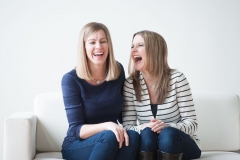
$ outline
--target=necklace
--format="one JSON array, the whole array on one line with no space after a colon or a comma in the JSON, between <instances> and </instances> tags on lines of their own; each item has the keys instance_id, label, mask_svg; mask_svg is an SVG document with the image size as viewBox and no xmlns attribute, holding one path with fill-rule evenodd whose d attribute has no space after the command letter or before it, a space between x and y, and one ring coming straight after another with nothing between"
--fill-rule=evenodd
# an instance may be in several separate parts
<instances>
[{"instance_id":1,"label":"necklace","mask_svg":"<svg viewBox=\"0 0 240 160\"><path fill-rule=\"evenodd\" d=\"M95 84L99 84L103 81L104 81L107 75L107 73L106 71L104 78L100 80L97 80L93 78L93 81L97 83Z\"/></svg>"},{"instance_id":2,"label":"necklace","mask_svg":"<svg viewBox=\"0 0 240 160\"><path fill-rule=\"evenodd\" d=\"M156 87L156 80L155 83L150 85L146 84L148 88L149 87L151 89L155 89Z\"/></svg>"},{"instance_id":3,"label":"necklace","mask_svg":"<svg viewBox=\"0 0 240 160\"><path fill-rule=\"evenodd\" d=\"M100 84L105 78L101 80L96 80L94 79L92 80L96 82L96 84Z\"/></svg>"},{"instance_id":4,"label":"necklace","mask_svg":"<svg viewBox=\"0 0 240 160\"><path fill-rule=\"evenodd\" d=\"M154 84L150 85L147 86L151 88L154 89L155 89L156 85Z\"/></svg>"}]
</instances>

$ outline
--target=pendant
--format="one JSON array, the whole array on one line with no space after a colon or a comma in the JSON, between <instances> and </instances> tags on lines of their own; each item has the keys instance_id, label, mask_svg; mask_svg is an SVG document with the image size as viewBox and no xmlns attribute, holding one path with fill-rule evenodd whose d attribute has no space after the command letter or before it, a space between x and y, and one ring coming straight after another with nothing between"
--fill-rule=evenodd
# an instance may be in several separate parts
<instances>
[{"instance_id":1,"label":"pendant","mask_svg":"<svg viewBox=\"0 0 240 160\"><path fill-rule=\"evenodd\" d=\"M100 80L96 80L96 83L99 84L102 82Z\"/></svg>"},{"instance_id":2,"label":"pendant","mask_svg":"<svg viewBox=\"0 0 240 160\"><path fill-rule=\"evenodd\" d=\"M151 85L151 88L155 89L156 86L155 85Z\"/></svg>"}]
</instances>

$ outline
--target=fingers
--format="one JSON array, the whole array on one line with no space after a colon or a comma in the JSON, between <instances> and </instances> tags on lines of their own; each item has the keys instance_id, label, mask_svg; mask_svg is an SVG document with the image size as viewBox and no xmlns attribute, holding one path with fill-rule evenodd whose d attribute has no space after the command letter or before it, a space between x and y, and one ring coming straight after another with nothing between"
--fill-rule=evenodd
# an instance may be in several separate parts
<instances>
[{"instance_id":1,"label":"fingers","mask_svg":"<svg viewBox=\"0 0 240 160\"><path fill-rule=\"evenodd\" d=\"M160 133L160 132L166 125L163 121L159 120L155 121L151 123L151 127L150 127L152 131L159 133Z\"/></svg>"},{"instance_id":2,"label":"fingers","mask_svg":"<svg viewBox=\"0 0 240 160\"><path fill-rule=\"evenodd\" d=\"M118 132L113 130L112 130L114 133L118 142L120 142L120 137Z\"/></svg>"},{"instance_id":3,"label":"fingers","mask_svg":"<svg viewBox=\"0 0 240 160\"><path fill-rule=\"evenodd\" d=\"M112 131L115 135L117 140L119 143L119 148L123 147L122 146L123 141L124 143L123 128L122 127L112 122L108 122L110 123L107 123L107 128L106 126L107 129Z\"/></svg>"},{"instance_id":4,"label":"fingers","mask_svg":"<svg viewBox=\"0 0 240 160\"><path fill-rule=\"evenodd\" d=\"M158 121L158 120L154 118L154 119L151 120L151 122L155 122Z\"/></svg>"},{"instance_id":5,"label":"fingers","mask_svg":"<svg viewBox=\"0 0 240 160\"><path fill-rule=\"evenodd\" d=\"M118 125L115 129L115 131L112 131L115 133L117 141L119 142L119 148L122 148L123 143L125 140L125 145L128 146L129 144L129 138L127 133L125 129L119 126Z\"/></svg>"},{"instance_id":6,"label":"fingers","mask_svg":"<svg viewBox=\"0 0 240 160\"><path fill-rule=\"evenodd\" d=\"M119 141L119 148L121 148L124 141L124 137L122 128L116 128L117 132L118 133L116 133L119 138L118 143Z\"/></svg>"},{"instance_id":7,"label":"fingers","mask_svg":"<svg viewBox=\"0 0 240 160\"><path fill-rule=\"evenodd\" d=\"M129 137L126 131L127 130L124 130L124 134L125 144L127 146L129 146Z\"/></svg>"},{"instance_id":8,"label":"fingers","mask_svg":"<svg viewBox=\"0 0 240 160\"><path fill-rule=\"evenodd\" d=\"M125 145L128 146L129 144L129 137L125 129L121 127L119 128L118 128L120 140L119 143L119 148L121 148L123 144L124 140L125 141Z\"/></svg>"},{"instance_id":9,"label":"fingers","mask_svg":"<svg viewBox=\"0 0 240 160\"><path fill-rule=\"evenodd\" d=\"M161 123L165 123L160 120L151 120L150 124L150 128L154 129L152 128L157 127L161 126Z\"/></svg>"},{"instance_id":10,"label":"fingers","mask_svg":"<svg viewBox=\"0 0 240 160\"><path fill-rule=\"evenodd\" d=\"M156 125L153 129L152 127L152 131L157 132L161 131L163 128L163 126L157 126L156 128Z\"/></svg>"},{"instance_id":11,"label":"fingers","mask_svg":"<svg viewBox=\"0 0 240 160\"><path fill-rule=\"evenodd\" d=\"M108 128L107 126L108 130L109 130L113 131L115 135L117 140L119 143L119 148L121 148L123 144L124 140L125 141L125 145L128 146L129 144L129 138L127 133L125 129L122 127L114 123L108 123Z\"/></svg>"}]
</instances>

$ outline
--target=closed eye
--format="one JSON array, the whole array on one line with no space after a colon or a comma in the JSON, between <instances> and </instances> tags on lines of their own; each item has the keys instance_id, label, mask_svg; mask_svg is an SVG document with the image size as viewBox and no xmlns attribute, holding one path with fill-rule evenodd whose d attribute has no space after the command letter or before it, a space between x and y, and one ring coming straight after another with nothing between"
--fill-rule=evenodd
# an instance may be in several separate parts
<instances>
[{"instance_id":1,"label":"closed eye","mask_svg":"<svg viewBox=\"0 0 240 160\"><path fill-rule=\"evenodd\" d=\"M137 44L137 47L141 47L145 45L144 44ZM131 48L134 48L134 45L132 45Z\"/></svg>"},{"instance_id":2,"label":"closed eye","mask_svg":"<svg viewBox=\"0 0 240 160\"><path fill-rule=\"evenodd\" d=\"M95 44L95 42L94 41L90 41L89 44Z\"/></svg>"},{"instance_id":3,"label":"closed eye","mask_svg":"<svg viewBox=\"0 0 240 160\"><path fill-rule=\"evenodd\" d=\"M108 41L102 41L99 43L106 43Z\"/></svg>"}]
</instances>

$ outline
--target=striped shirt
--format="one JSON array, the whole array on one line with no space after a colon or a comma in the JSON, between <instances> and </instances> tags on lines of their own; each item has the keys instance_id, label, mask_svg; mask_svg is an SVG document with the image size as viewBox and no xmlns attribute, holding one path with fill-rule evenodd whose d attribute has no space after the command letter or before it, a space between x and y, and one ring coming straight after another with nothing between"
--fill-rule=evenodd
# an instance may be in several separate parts
<instances>
[{"instance_id":1,"label":"striped shirt","mask_svg":"<svg viewBox=\"0 0 240 160\"><path fill-rule=\"evenodd\" d=\"M184 74L178 71L173 71L171 74L171 79L169 85L169 92L163 104L158 104L157 109L156 119L163 121L170 126L178 129L184 132L190 136L196 143L200 147L199 139L197 137L196 133L198 126L194 105L192 96L189 84ZM140 133L141 124L148 123L154 118L151 110L151 106L150 99L147 87L143 77L140 72L140 84L142 88L141 94L142 102L136 100L135 92L133 86L132 79L130 78L126 79L124 83L123 92L124 97L123 120L123 127L129 130L134 130Z\"/></svg>"}]
</instances>

